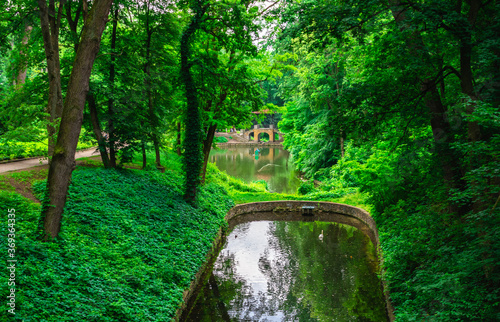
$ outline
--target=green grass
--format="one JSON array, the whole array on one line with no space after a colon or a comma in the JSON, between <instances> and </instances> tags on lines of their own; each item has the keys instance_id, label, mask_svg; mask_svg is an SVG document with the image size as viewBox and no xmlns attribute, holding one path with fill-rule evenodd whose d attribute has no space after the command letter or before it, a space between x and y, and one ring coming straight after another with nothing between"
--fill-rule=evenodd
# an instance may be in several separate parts
<instances>
[{"instance_id":1,"label":"green grass","mask_svg":"<svg viewBox=\"0 0 500 322\"><path fill-rule=\"evenodd\" d=\"M15 179L16 181L21 182L25 182L31 184L32 184L36 181L40 180L42 178L46 177L48 173L48 169L43 169L41 170L30 170L17 172L13 172L6 175Z\"/></svg>"},{"instance_id":2,"label":"green grass","mask_svg":"<svg viewBox=\"0 0 500 322\"><path fill-rule=\"evenodd\" d=\"M230 176L226 173L218 170L214 164L209 164L207 168L207 181L212 182L224 187L233 201L237 204L256 202L287 200L301 200L322 201L342 203L358 207L366 210L370 212L371 206L367 201L369 195L352 188L346 189L340 189L332 191L319 191L315 190L305 195L295 194L288 194L272 193L266 190L266 183L262 181L252 182L248 184L241 180Z\"/></svg>"}]
</instances>

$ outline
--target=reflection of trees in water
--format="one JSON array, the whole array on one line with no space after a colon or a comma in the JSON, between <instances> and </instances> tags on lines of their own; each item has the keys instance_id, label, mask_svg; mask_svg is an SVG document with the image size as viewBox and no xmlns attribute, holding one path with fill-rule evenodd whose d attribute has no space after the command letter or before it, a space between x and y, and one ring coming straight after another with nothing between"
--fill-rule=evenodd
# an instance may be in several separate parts
<instances>
[{"instance_id":1,"label":"reflection of trees in water","mask_svg":"<svg viewBox=\"0 0 500 322\"><path fill-rule=\"evenodd\" d=\"M327 223L276 222L269 225L270 229L267 248L258 258L258 269L267 279L267 292L255 292L250 283L237 273L238 264L234 253L222 251L213 269L214 274L204 291L206 300L212 296L212 302L200 303L205 316L195 317L189 321L265 321L277 316L283 321L386 321L385 307L379 283L369 261L375 258L366 256L367 252L373 251L366 236L356 229L349 226ZM238 239L248 233L251 223L238 225ZM323 242L317 240L321 230L325 231Z\"/></svg>"},{"instance_id":2,"label":"reflection of trees in water","mask_svg":"<svg viewBox=\"0 0 500 322\"><path fill-rule=\"evenodd\" d=\"M257 147L247 148L249 147L236 147L224 150L212 150L210 158L211 162L215 162L220 169L247 182L258 180L264 180L268 182L270 187L274 192L295 193L297 188L300 183L296 176L292 166L288 168L289 158L289 153L281 148L273 148L258 146L261 151L257 161L255 157L255 151Z\"/></svg>"},{"instance_id":3,"label":"reflection of trees in water","mask_svg":"<svg viewBox=\"0 0 500 322\"><path fill-rule=\"evenodd\" d=\"M321 321L386 321L385 306L378 279L375 272L371 270L366 254L369 241L367 237L358 230L352 227L333 223L293 223L279 222L275 233L280 243L292 251L291 257L296 258L300 266L294 283L291 288L294 297L302 300L304 306L311 307L311 316ZM324 233L323 243L317 238L322 229Z\"/></svg>"}]
</instances>

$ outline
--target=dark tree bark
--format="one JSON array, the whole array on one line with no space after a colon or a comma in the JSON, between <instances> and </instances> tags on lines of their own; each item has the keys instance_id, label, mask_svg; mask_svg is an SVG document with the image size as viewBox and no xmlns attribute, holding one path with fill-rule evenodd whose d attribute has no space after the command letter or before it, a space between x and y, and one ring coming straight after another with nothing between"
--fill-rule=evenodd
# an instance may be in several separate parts
<instances>
[{"instance_id":1,"label":"dark tree bark","mask_svg":"<svg viewBox=\"0 0 500 322\"><path fill-rule=\"evenodd\" d=\"M434 80L434 75L431 67L430 70L421 70L421 84L420 91L426 105L436 148L436 152L438 157L441 162L445 182L451 187L455 187L460 176L460 167L458 163L458 159L454 156L450 147L453 137L452 130L450 124L447 120L446 109L441 100L436 82ZM425 62L424 66L433 66L428 52L425 50L425 46L419 30L415 29L407 39L407 44L410 54L416 58ZM406 30L409 26L405 8L400 0L390 0L389 2L394 19L401 30Z\"/></svg>"},{"instance_id":2,"label":"dark tree bark","mask_svg":"<svg viewBox=\"0 0 500 322\"><path fill-rule=\"evenodd\" d=\"M109 151L110 167L115 168L117 167L116 158L116 142L114 124L114 95L115 69L115 58L114 54L116 47L117 28L118 18L118 13L119 11L117 7L114 12L113 17L111 43L111 50L112 52L110 66L109 78L111 90L111 94L108 100L108 123Z\"/></svg>"},{"instance_id":3,"label":"dark tree bark","mask_svg":"<svg viewBox=\"0 0 500 322\"><path fill-rule=\"evenodd\" d=\"M447 118L446 109L442 102L434 77L437 72L432 68L432 62L429 53L426 51L423 39L418 28L415 28L406 40L410 55L422 61L424 66L431 66L427 69L420 71L421 75L421 84L420 91L427 109L434 139L436 155L441 164L443 176L445 182L449 188L463 190L462 173L458 157L451 148L451 144L453 141L453 135L452 128ZM389 0L390 8L393 16L400 30L404 31L411 27L406 12L406 8L401 0ZM465 214L467 207L459 207L452 204L452 211L461 215Z\"/></svg>"},{"instance_id":4,"label":"dark tree bark","mask_svg":"<svg viewBox=\"0 0 500 322\"><path fill-rule=\"evenodd\" d=\"M91 120L92 125L94 134L98 142L98 147L104 167L109 169L109 159L106 144L106 140L102 133L99 120L98 121L98 116L96 104L94 95L90 91L87 95L87 100L89 108Z\"/></svg>"},{"instance_id":5,"label":"dark tree bark","mask_svg":"<svg viewBox=\"0 0 500 322\"><path fill-rule=\"evenodd\" d=\"M87 0L79 0L77 9L76 10L74 19L73 20L72 11L72 1L69 1L66 5L66 18L68 22L73 40L75 53L77 52L78 48L79 38L77 30L79 19L82 13L83 9L83 2Z\"/></svg>"},{"instance_id":6,"label":"dark tree bark","mask_svg":"<svg viewBox=\"0 0 500 322\"><path fill-rule=\"evenodd\" d=\"M145 169L147 165L147 161L146 146L146 141L144 140L143 139L141 143L142 159L142 169Z\"/></svg>"},{"instance_id":7,"label":"dark tree bark","mask_svg":"<svg viewBox=\"0 0 500 322\"><path fill-rule=\"evenodd\" d=\"M41 28L47 64L47 69L49 81L49 94L47 108L46 110L49 115L49 122L47 126L48 136L48 148L49 164L54 151L55 142L54 137L56 131L56 126L57 120L61 117L63 108L63 103L61 85L60 63L59 50L59 32L63 7L66 0L60 0L58 11L56 16L55 4L55 0L49 0L49 6L45 0L38 0L38 4L40 13Z\"/></svg>"},{"instance_id":8,"label":"dark tree bark","mask_svg":"<svg viewBox=\"0 0 500 322\"><path fill-rule=\"evenodd\" d=\"M18 68L17 76L15 81L15 85L21 87L25 82L27 74L27 63L26 58L27 60L26 54L23 50L27 48L31 33L31 32L33 28L28 22L25 26L25 29L23 38L21 42L21 46L20 53L21 60L19 65Z\"/></svg>"},{"instance_id":9,"label":"dark tree bark","mask_svg":"<svg viewBox=\"0 0 500 322\"><path fill-rule=\"evenodd\" d=\"M151 80L151 42L154 29L151 28L150 23L150 12L149 3L146 3L146 58L146 62L144 67L144 71L146 75L145 82L146 94L148 102L148 109L149 119L151 127L151 138L153 142L155 151L155 160L156 166L160 169L162 168L161 161L159 146L159 139L157 131L159 125L159 121L157 116L155 113L155 108L153 98Z\"/></svg>"},{"instance_id":10,"label":"dark tree bark","mask_svg":"<svg viewBox=\"0 0 500 322\"><path fill-rule=\"evenodd\" d=\"M204 157L202 171L202 177L201 181L202 185L205 182L206 172L209 156L213 142L214 137L217 126L217 125L213 124L209 126L207 130L206 137L203 143L203 155Z\"/></svg>"},{"instance_id":11,"label":"dark tree bark","mask_svg":"<svg viewBox=\"0 0 500 322\"><path fill-rule=\"evenodd\" d=\"M217 282L214 277L213 273L212 273L209 278L209 284L211 289L212 289L214 296L217 300L217 307L220 313L221 313L221 317L224 322L230 322L231 320L227 309L222 299L222 297L218 288Z\"/></svg>"},{"instance_id":12,"label":"dark tree bark","mask_svg":"<svg viewBox=\"0 0 500 322\"><path fill-rule=\"evenodd\" d=\"M181 150L181 122L178 122L177 125L177 134L176 145L177 155L181 156L182 155Z\"/></svg>"},{"instance_id":13,"label":"dark tree bark","mask_svg":"<svg viewBox=\"0 0 500 322\"><path fill-rule=\"evenodd\" d=\"M49 240L58 236L61 224L61 219L66 200L72 172L75 164L75 154L83 118L83 111L89 87L89 80L93 64L100 47L101 37L107 21L111 5L114 0L96 0L88 14L84 27L79 47L75 59L70 77L55 149L49 169L47 185L48 189L48 203L44 205L42 211L44 240Z\"/></svg>"},{"instance_id":14,"label":"dark tree bark","mask_svg":"<svg viewBox=\"0 0 500 322\"><path fill-rule=\"evenodd\" d=\"M106 138L103 136L98 113L95 97L92 91L89 91L87 95L87 102L89 107L89 111L93 132L98 143L98 149L100 153L103 164L105 168L109 168L109 158L106 145ZM75 55L78 50L79 41L78 30L78 23L83 10L83 1L81 0L78 2L78 6L75 13L75 17L73 19L72 5L72 1L67 2L66 7L66 17L71 33L73 39Z\"/></svg>"},{"instance_id":15,"label":"dark tree bark","mask_svg":"<svg viewBox=\"0 0 500 322\"><path fill-rule=\"evenodd\" d=\"M183 160L186 173L186 182L185 186L184 199L193 204L195 203L198 186L200 182L200 176L202 165L202 155L201 146L202 138L201 119L196 87L190 71L191 66L189 60L191 52L190 48L192 35L200 28L202 18L208 7L202 5L202 0L197 0L194 6L193 10L195 14L192 18L190 23L183 33L181 39L181 46L180 50L181 56L181 75L185 88L187 103L185 122L186 126L186 131L190 136L184 140L184 156Z\"/></svg>"},{"instance_id":16,"label":"dark tree bark","mask_svg":"<svg viewBox=\"0 0 500 322\"><path fill-rule=\"evenodd\" d=\"M159 141L156 135L153 139L153 141L155 152L155 161L157 168L162 169L163 167L161 164L161 159L160 150Z\"/></svg>"},{"instance_id":17,"label":"dark tree bark","mask_svg":"<svg viewBox=\"0 0 500 322\"><path fill-rule=\"evenodd\" d=\"M345 139L344 137L345 135L342 129L340 132L340 144L341 158L344 158L345 153L345 149L344 142L345 144Z\"/></svg>"}]
</instances>

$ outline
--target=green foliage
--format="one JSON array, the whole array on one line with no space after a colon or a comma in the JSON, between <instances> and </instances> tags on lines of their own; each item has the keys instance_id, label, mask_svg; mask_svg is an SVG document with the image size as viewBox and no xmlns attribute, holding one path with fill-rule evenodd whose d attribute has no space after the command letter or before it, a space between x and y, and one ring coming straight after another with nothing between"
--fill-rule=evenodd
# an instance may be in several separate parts
<instances>
[{"instance_id":1,"label":"green foliage","mask_svg":"<svg viewBox=\"0 0 500 322\"><path fill-rule=\"evenodd\" d=\"M280 33L274 46L278 52L277 58L293 66L279 82L279 95L284 99L286 108L279 128L285 133L285 145L291 152L298 167L307 177L323 181L321 192L356 189L360 191L340 198L364 197L381 233L385 268L397 319L404 321L436 320L443 321L494 321L499 319L499 272L494 258L498 258L499 228L497 199L500 192L500 169L499 76L498 36L490 42L493 34L499 32L498 5L484 2L479 6L458 6L452 1L432 1L417 2L391 1L391 7L380 1L293 1L276 11L286 28ZM341 156L341 143L345 143L345 155Z\"/></svg>"},{"instance_id":2,"label":"green foliage","mask_svg":"<svg viewBox=\"0 0 500 322\"><path fill-rule=\"evenodd\" d=\"M0 159L10 159L25 158L37 156L43 156L47 154L47 150L48 142L17 142L7 141L0 138L0 146Z\"/></svg>"},{"instance_id":3,"label":"green foliage","mask_svg":"<svg viewBox=\"0 0 500 322\"><path fill-rule=\"evenodd\" d=\"M227 143L228 141L228 139L226 137L222 136L218 137L215 137L214 139L214 143Z\"/></svg>"},{"instance_id":4,"label":"green foliage","mask_svg":"<svg viewBox=\"0 0 500 322\"><path fill-rule=\"evenodd\" d=\"M313 181L307 181L301 183L298 189L298 193L302 195L305 195L310 193L314 191L315 190L314 183Z\"/></svg>"},{"instance_id":5,"label":"green foliage","mask_svg":"<svg viewBox=\"0 0 500 322\"><path fill-rule=\"evenodd\" d=\"M212 182L216 183L221 186L225 187L228 191L253 192L266 192L267 187L267 183L263 180L255 181L249 184L248 184L241 180L230 176L225 172L220 171L212 162L207 165L207 174L206 178L207 182Z\"/></svg>"},{"instance_id":6,"label":"green foliage","mask_svg":"<svg viewBox=\"0 0 500 322\"><path fill-rule=\"evenodd\" d=\"M10 138L14 133L9 132L0 137L0 160L9 159L13 159L35 157L43 157L47 155L48 140L40 138L43 135L29 138L32 141L20 141ZM86 138L83 132L79 141L77 148L78 150L90 148L95 146L95 142L91 139L87 137ZM41 132L41 128L36 128L37 133Z\"/></svg>"},{"instance_id":7,"label":"green foliage","mask_svg":"<svg viewBox=\"0 0 500 322\"><path fill-rule=\"evenodd\" d=\"M500 211L486 211L476 216L472 216L463 222L458 222L455 218L441 215L442 210L431 204L433 200L412 199L405 201L400 201L376 218L378 223L384 257L384 265L386 269L386 279L390 281L391 298L395 306L398 318L409 321L421 319L423 307L427 316L432 316L441 321L493 321L498 319L499 300L500 296L497 286L500 280L500 273L495 262L499 255L500 238L498 230Z\"/></svg>"},{"instance_id":8,"label":"green foliage","mask_svg":"<svg viewBox=\"0 0 500 322\"><path fill-rule=\"evenodd\" d=\"M181 75L186 97L187 106L184 118L186 132L189 133L189 138L185 138L183 144L184 147L183 160L184 171L186 175L185 185L184 198L194 204L196 197L199 183L203 160L201 147L202 139L202 122L200 113L199 102L197 91L191 70L191 59L193 39L195 34L201 27L202 19L208 7L202 5L201 1L197 0L192 8L194 13L189 24L185 29L182 35L180 51L181 61Z\"/></svg>"},{"instance_id":9,"label":"green foliage","mask_svg":"<svg viewBox=\"0 0 500 322\"><path fill-rule=\"evenodd\" d=\"M26 321L122 321L171 320L182 299L182 295L201 266L217 232L224 223L223 217L233 205L224 188L211 183L200 189L197 209L182 200L182 177L176 172L168 171L164 174L157 171L109 170L94 168L79 168L74 172L62 224L62 230L57 240L51 243L43 243L35 239L39 207L16 194L0 192L0 205L3 209L16 208L17 231L16 238L18 267L16 273L16 315ZM45 183L40 181L33 189L43 194ZM1 225L0 232L5 237L7 225ZM1 295L5 298L7 289L2 287ZM5 222L7 212L2 212L2 222ZM0 315L0 319L6 315L5 309Z\"/></svg>"}]
</instances>

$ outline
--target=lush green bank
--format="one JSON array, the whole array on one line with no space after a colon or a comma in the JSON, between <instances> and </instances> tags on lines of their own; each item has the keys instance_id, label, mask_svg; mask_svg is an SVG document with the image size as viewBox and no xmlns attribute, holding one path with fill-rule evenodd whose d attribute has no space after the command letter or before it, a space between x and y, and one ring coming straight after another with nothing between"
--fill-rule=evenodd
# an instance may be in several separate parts
<instances>
[{"instance_id":1,"label":"lush green bank","mask_svg":"<svg viewBox=\"0 0 500 322\"><path fill-rule=\"evenodd\" d=\"M7 235L7 209L16 209L16 317L28 321L125 321L168 320L172 318L182 298L182 293L187 287L203 262L217 232L224 223L223 217L233 204L224 189L212 183L204 186L199 197L198 207L194 208L183 201L181 191L182 179L179 174L171 171L163 174L156 171L106 170L99 168L80 168L74 172L70 193L64 215L60 237L53 243L37 242L35 233L39 216L39 206L12 192L1 192L2 223L0 231L3 237ZM7 274L1 274L2 285L6 285ZM0 321L10 314L2 309ZM3 286L1 297L7 298L7 289ZM35 184L35 190L40 191L44 182Z\"/></svg>"}]
</instances>

